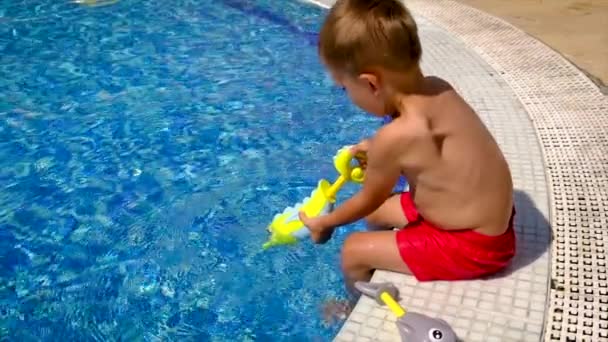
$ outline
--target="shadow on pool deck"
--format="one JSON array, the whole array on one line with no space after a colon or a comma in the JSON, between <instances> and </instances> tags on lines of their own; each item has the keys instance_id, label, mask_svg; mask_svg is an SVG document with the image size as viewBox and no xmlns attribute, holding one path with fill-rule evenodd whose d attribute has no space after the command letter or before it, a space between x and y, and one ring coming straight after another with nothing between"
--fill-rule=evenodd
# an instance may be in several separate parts
<instances>
[{"instance_id":1,"label":"shadow on pool deck","mask_svg":"<svg viewBox=\"0 0 608 342\"><path fill-rule=\"evenodd\" d=\"M545 216L536 206L534 202L527 193L518 189L514 193L516 212L515 221L516 243L516 254L510 266L505 270L488 278L500 278L507 277L519 270L533 263L538 259L549 249L552 239L551 225Z\"/></svg>"}]
</instances>

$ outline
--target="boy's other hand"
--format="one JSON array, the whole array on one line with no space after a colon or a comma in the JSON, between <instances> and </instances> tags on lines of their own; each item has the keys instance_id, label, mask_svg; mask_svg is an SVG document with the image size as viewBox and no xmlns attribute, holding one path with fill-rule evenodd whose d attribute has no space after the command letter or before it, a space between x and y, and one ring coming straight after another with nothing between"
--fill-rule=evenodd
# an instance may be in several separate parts
<instances>
[{"instance_id":1,"label":"boy's other hand","mask_svg":"<svg viewBox=\"0 0 608 342\"><path fill-rule=\"evenodd\" d=\"M303 211L299 211L299 218L310 231L311 233L311 238L315 243L322 244L326 243L331 237L333 232L333 228L325 226L321 218L317 217L312 218L307 216Z\"/></svg>"}]
</instances>

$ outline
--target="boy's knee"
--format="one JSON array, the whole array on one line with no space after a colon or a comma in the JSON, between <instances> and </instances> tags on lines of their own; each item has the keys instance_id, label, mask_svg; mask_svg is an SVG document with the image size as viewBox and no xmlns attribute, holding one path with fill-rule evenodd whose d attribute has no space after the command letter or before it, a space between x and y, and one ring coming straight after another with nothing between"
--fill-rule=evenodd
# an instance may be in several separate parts
<instances>
[{"instance_id":1,"label":"boy's knee","mask_svg":"<svg viewBox=\"0 0 608 342\"><path fill-rule=\"evenodd\" d=\"M407 224L407 220L403 211L401 203L401 196L397 194L392 196L384 202L382 206L365 218L366 223L368 230L382 230L405 226Z\"/></svg>"},{"instance_id":2,"label":"boy's knee","mask_svg":"<svg viewBox=\"0 0 608 342\"><path fill-rule=\"evenodd\" d=\"M391 228L387 221L385 217L383 217L382 213L378 211L377 211L373 213L364 218L367 230L373 231L386 229Z\"/></svg>"},{"instance_id":3,"label":"boy's knee","mask_svg":"<svg viewBox=\"0 0 608 342\"><path fill-rule=\"evenodd\" d=\"M377 212L378 211L374 212L365 217L365 221L368 226L373 226L371 227L380 226L382 222L383 221L381 221L379 213Z\"/></svg>"},{"instance_id":4,"label":"boy's knee","mask_svg":"<svg viewBox=\"0 0 608 342\"><path fill-rule=\"evenodd\" d=\"M342 256L342 268L346 270L346 269L350 269L365 266L365 263L362 257L365 253L364 254L365 242L365 233L359 232L355 232L348 236L343 244L341 256Z\"/></svg>"}]
</instances>

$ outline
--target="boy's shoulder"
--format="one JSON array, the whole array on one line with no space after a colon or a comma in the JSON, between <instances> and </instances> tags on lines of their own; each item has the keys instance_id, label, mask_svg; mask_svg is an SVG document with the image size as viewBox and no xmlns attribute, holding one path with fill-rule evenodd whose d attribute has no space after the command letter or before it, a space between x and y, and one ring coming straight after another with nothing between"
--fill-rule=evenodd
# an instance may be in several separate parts
<instances>
[{"instance_id":1,"label":"boy's shoulder","mask_svg":"<svg viewBox=\"0 0 608 342\"><path fill-rule=\"evenodd\" d=\"M398 149L406 149L420 139L430 134L428 124L422 115L413 115L407 118L399 117L378 129L372 140L374 145L373 148L380 149L389 149L393 150Z\"/></svg>"},{"instance_id":2,"label":"boy's shoulder","mask_svg":"<svg viewBox=\"0 0 608 342\"><path fill-rule=\"evenodd\" d=\"M426 82L432 86L432 89L438 92L453 91L454 89L450 82L440 77L436 76L426 76L425 78Z\"/></svg>"},{"instance_id":3,"label":"boy's shoulder","mask_svg":"<svg viewBox=\"0 0 608 342\"><path fill-rule=\"evenodd\" d=\"M467 113L467 115L475 112L470 105L448 81L438 77L431 76L426 78L427 85L426 88L426 96L424 96L419 108L423 108L419 112L429 120L435 123L440 122L459 120L462 118L460 114Z\"/></svg>"},{"instance_id":4,"label":"boy's shoulder","mask_svg":"<svg viewBox=\"0 0 608 342\"><path fill-rule=\"evenodd\" d=\"M457 92L455 88L446 80L439 77L434 76L430 76L426 78L426 97L425 95L426 102L441 106L446 101L450 101L455 99L459 97Z\"/></svg>"}]
</instances>

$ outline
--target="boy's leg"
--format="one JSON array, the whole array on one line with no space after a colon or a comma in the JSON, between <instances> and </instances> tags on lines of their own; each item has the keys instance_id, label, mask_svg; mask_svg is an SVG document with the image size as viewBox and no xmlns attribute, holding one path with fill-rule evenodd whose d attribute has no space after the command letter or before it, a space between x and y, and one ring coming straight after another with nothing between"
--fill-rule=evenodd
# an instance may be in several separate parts
<instances>
[{"instance_id":1,"label":"boy's leg","mask_svg":"<svg viewBox=\"0 0 608 342\"><path fill-rule=\"evenodd\" d=\"M408 221L405 216L401 202L401 193L394 194L390 197L375 211L365 218L369 230L384 230L391 229L395 227L401 228L407 225Z\"/></svg>"},{"instance_id":2,"label":"boy's leg","mask_svg":"<svg viewBox=\"0 0 608 342\"><path fill-rule=\"evenodd\" d=\"M354 283L357 281L370 281L373 270L379 269L407 274L411 274L410 270L401 257L397 244L396 235L397 231L375 231L373 232L357 232L352 234L346 239L342 251L342 268L346 283L347 289L351 294L355 294L354 289Z\"/></svg>"}]
</instances>

